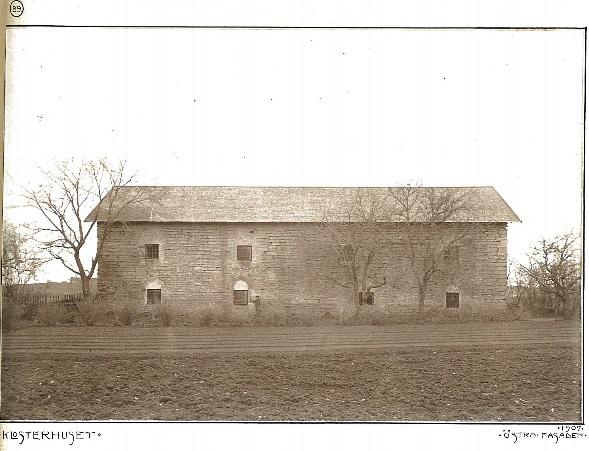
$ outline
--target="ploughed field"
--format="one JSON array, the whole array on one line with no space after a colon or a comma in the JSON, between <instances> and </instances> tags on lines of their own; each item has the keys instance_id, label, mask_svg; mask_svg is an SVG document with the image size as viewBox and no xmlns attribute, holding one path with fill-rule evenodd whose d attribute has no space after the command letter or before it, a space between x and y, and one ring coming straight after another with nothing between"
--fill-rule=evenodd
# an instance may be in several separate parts
<instances>
[{"instance_id":1,"label":"ploughed field","mask_svg":"<svg viewBox=\"0 0 589 451\"><path fill-rule=\"evenodd\" d=\"M580 421L581 374L578 323L562 321L457 325L324 328L306 327L288 328L174 329L92 328L31 328L8 334L3 343L1 418L7 420L29 419L212 420L283 421L555 421Z\"/></svg>"}]
</instances>

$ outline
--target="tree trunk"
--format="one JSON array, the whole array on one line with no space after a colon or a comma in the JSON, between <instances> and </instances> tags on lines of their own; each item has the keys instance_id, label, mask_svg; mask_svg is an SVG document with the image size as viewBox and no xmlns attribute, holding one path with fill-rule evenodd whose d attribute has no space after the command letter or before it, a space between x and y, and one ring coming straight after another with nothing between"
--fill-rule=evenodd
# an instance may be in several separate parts
<instances>
[{"instance_id":1,"label":"tree trunk","mask_svg":"<svg viewBox=\"0 0 589 451\"><path fill-rule=\"evenodd\" d=\"M83 274L81 275L82 289L82 296L84 300L85 300L89 299L91 295L90 290L90 279L87 275Z\"/></svg>"},{"instance_id":2,"label":"tree trunk","mask_svg":"<svg viewBox=\"0 0 589 451\"><path fill-rule=\"evenodd\" d=\"M558 304L560 308L560 315L565 318L568 318L571 313L571 303L567 296L562 294L559 294L556 296Z\"/></svg>"},{"instance_id":3,"label":"tree trunk","mask_svg":"<svg viewBox=\"0 0 589 451\"><path fill-rule=\"evenodd\" d=\"M566 319L572 319L576 317L578 317L579 313L580 313L579 304L575 295L571 296L573 297L568 298L565 304L565 311L564 315Z\"/></svg>"},{"instance_id":4,"label":"tree trunk","mask_svg":"<svg viewBox=\"0 0 589 451\"><path fill-rule=\"evenodd\" d=\"M421 320L424 316L425 312L425 288L424 288L420 286L419 289L419 302L418 307L419 317Z\"/></svg>"},{"instance_id":5,"label":"tree trunk","mask_svg":"<svg viewBox=\"0 0 589 451\"><path fill-rule=\"evenodd\" d=\"M358 297L359 289L359 285L358 283L354 283L352 289L351 287L351 291L349 301L349 305L347 308L347 315L357 315L359 308L359 302Z\"/></svg>"},{"instance_id":6,"label":"tree trunk","mask_svg":"<svg viewBox=\"0 0 589 451\"><path fill-rule=\"evenodd\" d=\"M561 307L562 303L560 297L558 296L553 296L554 300L555 298L555 303L556 317L561 316Z\"/></svg>"}]
</instances>

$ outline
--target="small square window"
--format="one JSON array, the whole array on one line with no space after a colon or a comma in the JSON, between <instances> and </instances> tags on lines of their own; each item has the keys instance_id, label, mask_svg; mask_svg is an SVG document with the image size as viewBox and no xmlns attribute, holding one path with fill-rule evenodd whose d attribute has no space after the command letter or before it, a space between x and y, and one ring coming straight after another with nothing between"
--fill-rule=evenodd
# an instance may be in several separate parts
<instances>
[{"instance_id":1,"label":"small square window","mask_svg":"<svg viewBox=\"0 0 589 451\"><path fill-rule=\"evenodd\" d=\"M459 293L448 293L450 292L446 293L446 308L459 308Z\"/></svg>"},{"instance_id":2,"label":"small square window","mask_svg":"<svg viewBox=\"0 0 589 451\"><path fill-rule=\"evenodd\" d=\"M234 304L237 305L247 305L248 303L248 290L234 290Z\"/></svg>"},{"instance_id":3,"label":"small square window","mask_svg":"<svg viewBox=\"0 0 589 451\"><path fill-rule=\"evenodd\" d=\"M147 289L147 304L160 304L161 302L161 289Z\"/></svg>"},{"instance_id":4,"label":"small square window","mask_svg":"<svg viewBox=\"0 0 589 451\"><path fill-rule=\"evenodd\" d=\"M360 305L373 305L374 303L374 292L370 292L366 293L359 292L359 301Z\"/></svg>"},{"instance_id":5,"label":"small square window","mask_svg":"<svg viewBox=\"0 0 589 451\"><path fill-rule=\"evenodd\" d=\"M252 246L248 245L238 245L237 248L237 260L240 261L251 261L252 259Z\"/></svg>"},{"instance_id":6,"label":"small square window","mask_svg":"<svg viewBox=\"0 0 589 451\"><path fill-rule=\"evenodd\" d=\"M146 258L151 259L159 259L159 244L146 244L145 247L145 252Z\"/></svg>"}]
</instances>

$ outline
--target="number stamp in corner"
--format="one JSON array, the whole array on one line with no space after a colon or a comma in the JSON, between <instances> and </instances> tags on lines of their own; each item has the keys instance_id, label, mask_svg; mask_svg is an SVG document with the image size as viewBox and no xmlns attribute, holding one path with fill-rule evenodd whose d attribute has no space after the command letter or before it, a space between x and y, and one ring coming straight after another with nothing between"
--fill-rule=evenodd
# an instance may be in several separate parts
<instances>
[{"instance_id":1,"label":"number stamp in corner","mask_svg":"<svg viewBox=\"0 0 589 451\"><path fill-rule=\"evenodd\" d=\"M13 17L17 18L21 16L24 12L24 7L23 3L19 0L14 0L10 3L9 7L9 11L12 16Z\"/></svg>"}]
</instances>

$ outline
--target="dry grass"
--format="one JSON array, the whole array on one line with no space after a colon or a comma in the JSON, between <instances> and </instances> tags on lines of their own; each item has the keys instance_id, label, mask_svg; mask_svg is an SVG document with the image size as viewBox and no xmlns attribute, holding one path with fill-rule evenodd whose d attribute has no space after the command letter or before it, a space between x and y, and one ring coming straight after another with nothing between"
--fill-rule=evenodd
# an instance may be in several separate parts
<instances>
[{"instance_id":1,"label":"dry grass","mask_svg":"<svg viewBox=\"0 0 589 451\"><path fill-rule=\"evenodd\" d=\"M73 313L68 311L63 305L56 303L44 303L39 305L37 310L35 319L38 324L45 326L52 326L60 324L65 324L73 322Z\"/></svg>"},{"instance_id":2,"label":"dry grass","mask_svg":"<svg viewBox=\"0 0 589 451\"><path fill-rule=\"evenodd\" d=\"M479 313L464 309L454 311L439 307L429 307L421 319L416 312L392 312L379 306L363 306L354 311L328 311L320 313L313 311L305 311L303 307L293 315L283 310L263 309L258 311L248 308L230 306L206 306L188 312L168 305L146 306L137 302L111 303L99 298L88 301L84 301L79 304L77 312L69 312L57 304L47 304L20 306L17 313L9 309L5 309L4 322L6 330L18 328L31 324L49 326L74 322L86 326L103 325L108 326L117 325L146 327L180 325L201 327L266 325L271 326L287 325L292 326L342 325L346 326L355 325L363 326L370 325L382 326L404 324L449 324L474 322L515 321L528 318L519 311L513 309L484 313Z\"/></svg>"},{"instance_id":3,"label":"dry grass","mask_svg":"<svg viewBox=\"0 0 589 451\"><path fill-rule=\"evenodd\" d=\"M134 324L140 316L141 312L139 306L134 302L127 302L119 305L118 304L115 312L116 316L116 321L120 324L127 326L130 326Z\"/></svg>"},{"instance_id":4,"label":"dry grass","mask_svg":"<svg viewBox=\"0 0 589 451\"><path fill-rule=\"evenodd\" d=\"M543 346L474 348L461 350L439 349L331 353L173 356L168 355L104 356L65 355L6 355L2 362L2 419L87 419L236 420L320 420L401 421L411 420L472 421L580 421L580 352L570 346Z\"/></svg>"},{"instance_id":5,"label":"dry grass","mask_svg":"<svg viewBox=\"0 0 589 451\"><path fill-rule=\"evenodd\" d=\"M155 317L157 324L165 327L169 327L175 324L178 314L172 306L166 305L158 305L155 310Z\"/></svg>"},{"instance_id":6,"label":"dry grass","mask_svg":"<svg viewBox=\"0 0 589 451\"><path fill-rule=\"evenodd\" d=\"M90 299L82 301L78 305L78 309L76 314L78 322L84 325L91 326L99 324L104 320L106 313L106 306L101 302L97 300Z\"/></svg>"},{"instance_id":7,"label":"dry grass","mask_svg":"<svg viewBox=\"0 0 589 451\"><path fill-rule=\"evenodd\" d=\"M22 314L19 311L16 306L11 303L3 301L1 310L2 320L2 330L7 332L18 328L18 323L19 319Z\"/></svg>"}]
</instances>

